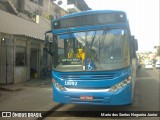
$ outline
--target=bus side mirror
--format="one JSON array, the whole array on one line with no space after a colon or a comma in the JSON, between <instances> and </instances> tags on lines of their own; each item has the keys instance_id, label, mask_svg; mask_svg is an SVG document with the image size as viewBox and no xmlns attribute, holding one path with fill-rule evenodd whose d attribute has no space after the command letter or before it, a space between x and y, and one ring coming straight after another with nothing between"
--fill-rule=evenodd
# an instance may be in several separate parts
<instances>
[{"instance_id":1,"label":"bus side mirror","mask_svg":"<svg viewBox=\"0 0 160 120\"><path fill-rule=\"evenodd\" d=\"M49 36L47 35L45 35L45 41L44 42L45 48L47 48L49 43Z\"/></svg>"},{"instance_id":2,"label":"bus side mirror","mask_svg":"<svg viewBox=\"0 0 160 120\"><path fill-rule=\"evenodd\" d=\"M131 35L130 40L131 54L132 58L136 58L136 50L138 46L138 43L136 42L137 40L133 37L135 36L132 36Z\"/></svg>"},{"instance_id":3,"label":"bus side mirror","mask_svg":"<svg viewBox=\"0 0 160 120\"><path fill-rule=\"evenodd\" d=\"M46 34L51 33L53 32L51 31L47 31L45 34L45 38L44 43L45 49L44 50L51 55L53 55L53 51L52 46L53 48L52 43L54 42L50 42L49 39L49 35Z\"/></svg>"}]
</instances>

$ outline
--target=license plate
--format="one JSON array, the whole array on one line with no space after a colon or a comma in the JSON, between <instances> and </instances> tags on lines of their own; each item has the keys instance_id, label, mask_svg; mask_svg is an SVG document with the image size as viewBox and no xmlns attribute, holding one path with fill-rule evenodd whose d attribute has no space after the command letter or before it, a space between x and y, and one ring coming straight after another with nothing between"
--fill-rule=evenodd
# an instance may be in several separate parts
<instances>
[{"instance_id":1,"label":"license plate","mask_svg":"<svg viewBox=\"0 0 160 120\"><path fill-rule=\"evenodd\" d=\"M93 96L80 96L80 99L83 100L93 100Z\"/></svg>"}]
</instances>

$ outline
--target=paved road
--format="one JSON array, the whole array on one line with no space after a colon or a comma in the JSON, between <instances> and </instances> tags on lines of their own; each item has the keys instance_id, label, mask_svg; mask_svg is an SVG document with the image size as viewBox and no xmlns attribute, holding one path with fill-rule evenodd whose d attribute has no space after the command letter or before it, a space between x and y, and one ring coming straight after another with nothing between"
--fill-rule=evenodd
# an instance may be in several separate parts
<instances>
[{"instance_id":1,"label":"paved road","mask_svg":"<svg viewBox=\"0 0 160 120\"><path fill-rule=\"evenodd\" d=\"M160 111L160 103L159 105L160 97L159 93L160 89L160 76L160 72L158 69L150 70L145 70L142 67L139 75L136 81L136 88L133 105L129 106L120 106L116 107L110 106L111 107L106 106L88 105L76 105L70 104L62 106L64 107L57 108L56 112L57 111L96 111ZM54 120L66 120L75 119L76 116L80 113L77 112L72 113L74 114L66 113L65 116L70 116L68 117L54 117L54 119ZM159 118L150 118L152 117L144 118L144 117L140 119L142 119L151 120L149 119L159 120ZM76 118L77 119L86 119L88 120L93 119L91 120L98 119L98 118ZM48 117L44 119L47 120L53 119ZM55 113L51 115L53 116L57 113ZM113 119L111 118L106 118L109 119ZM102 119L103 118L99 118L100 119ZM133 119L135 119L134 117ZM94 115L94 112L93 113Z\"/></svg>"},{"instance_id":2,"label":"paved road","mask_svg":"<svg viewBox=\"0 0 160 120\"><path fill-rule=\"evenodd\" d=\"M105 111L103 112L110 111L156 111L160 110L159 99L160 101L159 95L160 87L159 80L160 71L156 69L152 70L144 70L144 68L142 68L139 76L137 80L136 81L136 89L135 94L134 101L133 105L129 106L122 106L116 107L110 106L84 105L77 105L71 104L62 106L58 106L56 107L57 104L52 101L52 89L49 82L48 84L35 85L34 86L33 81L31 85L25 85L22 90L13 92L2 92L1 90L0 103L0 110L3 111L45 111L50 109L53 110L59 111ZM49 117L43 119L48 120L73 120L78 119L82 120L83 119L88 120L92 119L93 120L101 119L103 118L86 117L88 118L82 117L76 117L80 115L79 112L75 112L73 113L65 113L65 117ZM150 117L148 118L144 118L142 119L148 120L152 119ZM108 118L108 117L104 119L113 119L112 117ZM159 120L159 118L154 118L155 120ZM119 118L114 118L114 120L115 120ZM126 117L125 118L121 118L121 119L125 119ZM52 116L56 115L52 114ZM141 119L140 116L139 119ZM92 113L95 114L94 112ZM134 119L136 118L131 118Z\"/></svg>"}]
</instances>

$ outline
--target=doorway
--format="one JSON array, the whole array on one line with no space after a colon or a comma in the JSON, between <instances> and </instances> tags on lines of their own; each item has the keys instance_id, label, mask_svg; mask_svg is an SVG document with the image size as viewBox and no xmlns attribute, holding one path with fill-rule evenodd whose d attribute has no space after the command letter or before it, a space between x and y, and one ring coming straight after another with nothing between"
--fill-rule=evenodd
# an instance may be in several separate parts
<instances>
[{"instance_id":1,"label":"doorway","mask_svg":"<svg viewBox=\"0 0 160 120\"><path fill-rule=\"evenodd\" d=\"M37 78L38 74L39 76L40 66L40 59L39 58L40 54L38 53L40 53L38 49L32 48L31 47L30 58L30 78L34 79Z\"/></svg>"}]
</instances>

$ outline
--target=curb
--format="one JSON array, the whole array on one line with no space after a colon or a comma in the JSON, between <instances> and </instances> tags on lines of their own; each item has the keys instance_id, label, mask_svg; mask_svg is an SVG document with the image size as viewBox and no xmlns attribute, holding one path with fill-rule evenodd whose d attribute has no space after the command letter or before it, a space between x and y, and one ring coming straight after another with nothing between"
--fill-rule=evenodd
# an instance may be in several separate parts
<instances>
[{"instance_id":1,"label":"curb","mask_svg":"<svg viewBox=\"0 0 160 120\"><path fill-rule=\"evenodd\" d=\"M5 91L10 91L11 92L16 91L20 91L24 88L17 88L13 89L11 88L7 88L0 86L0 90Z\"/></svg>"},{"instance_id":2,"label":"curb","mask_svg":"<svg viewBox=\"0 0 160 120\"><path fill-rule=\"evenodd\" d=\"M39 81L35 82L33 81L32 83L32 81L28 83L26 82L19 84L15 85L17 84L9 85L4 85L0 86L0 90L5 91L10 91L11 92L16 91L20 91L24 89L26 87L34 87L44 85L51 83L51 81Z\"/></svg>"}]
</instances>

